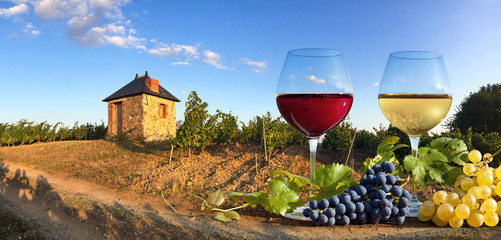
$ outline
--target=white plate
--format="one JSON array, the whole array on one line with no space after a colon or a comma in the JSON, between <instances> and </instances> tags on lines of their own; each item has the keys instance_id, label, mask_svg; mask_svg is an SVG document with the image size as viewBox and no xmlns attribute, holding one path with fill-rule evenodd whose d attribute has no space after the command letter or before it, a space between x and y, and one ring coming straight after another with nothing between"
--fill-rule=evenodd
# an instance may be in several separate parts
<instances>
[{"instance_id":1,"label":"white plate","mask_svg":"<svg viewBox=\"0 0 501 240\"><path fill-rule=\"evenodd\" d=\"M293 212L285 215L284 217L296 220L306 221L310 221L312 220L308 217L304 217L303 214L303 210L310 207L307 206L309 205L307 205L300 207L296 208Z\"/></svg>"}]
</instances>

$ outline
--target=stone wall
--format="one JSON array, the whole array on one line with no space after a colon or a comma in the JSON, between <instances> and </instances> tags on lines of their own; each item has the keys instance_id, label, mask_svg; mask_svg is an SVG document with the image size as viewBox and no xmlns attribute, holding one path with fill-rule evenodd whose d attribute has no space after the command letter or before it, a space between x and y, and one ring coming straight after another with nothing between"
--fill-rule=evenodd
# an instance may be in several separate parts
<instances>
[{"instance_id":1,"label":"stone wall","mask_svg":"<svg viewBox=\"0 0 501 240\"><path fill-rule=\"evenodd\" d=\"M132 138L143 138L143 127L142 123L143 115L142 95L138 95L136 96L126 97L108 102L108 136L112 137L116 136L118 132L117 130L116 107L116 103L122 102L122 130L121 132Z\"/></svg>"},{"instance_id":2,"label":"stone wall","mask_svg":"<svg viewBox=\"0 0 501 240\"><path fill-rule=\"evenodd\" d=\"M142 101L143 111L144 117L142 121L144 136L145 141L149 141L164 140L170 137L175 137L176 133L176 102L166 99L146 94L142 94ZM165 113L164 117L160 117L164 114L161 114L161 104L165 104Z\"/></svg>"}]
</instances>

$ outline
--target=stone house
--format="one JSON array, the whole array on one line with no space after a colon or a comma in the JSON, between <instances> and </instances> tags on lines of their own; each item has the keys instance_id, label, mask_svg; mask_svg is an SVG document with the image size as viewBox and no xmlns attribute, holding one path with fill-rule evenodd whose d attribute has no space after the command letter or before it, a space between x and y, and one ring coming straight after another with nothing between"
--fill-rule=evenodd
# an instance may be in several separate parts
<instances>
[{"instance_id":1,"label":"stone house","mask_svg":"<svg viewBox=\"0 0 501 240\"><path fill-rule=\"evenodd\" d=\"M144 76L135 75L135 79L102 101L108 102L108 136L113 137L122 134L132 138L138 138L147 141L164 140L171 136L176 136L176 103L181 101L159 85L158 80L149 77L147 70Z\"/></svg>"}]
</instances>

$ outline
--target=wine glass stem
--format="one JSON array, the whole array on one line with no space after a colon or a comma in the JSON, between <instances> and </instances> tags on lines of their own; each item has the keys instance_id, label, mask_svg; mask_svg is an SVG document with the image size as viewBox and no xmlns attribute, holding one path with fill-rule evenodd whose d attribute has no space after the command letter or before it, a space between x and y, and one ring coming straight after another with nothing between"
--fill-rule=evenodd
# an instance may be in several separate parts
<instances>
[{"instance_id":1,"label":"wine glass stem","mask_svg":"<svg viewBox=\"0 0 501 240\"><path fill-rule=\"evenodd\" d=\"M314 182L315 177L316 163L316 156L318 141L320 139L316 138L310 138L308 139L310 151L310 178L311 182Z\"/></svg>"},{"instance_id":2,"label":"wine glass stem","mask_svg":"<svg viewBox=\"0 0 501 240\"><path fill-rule=\"evenodd\" d=\"M412 155L417 158L418 156L418 148L419 144L420 136L410 136L409 138L410 140ZM412 180L412 194L416 195L415 188L415 182L413 178Z\"/></svg>"}]
</instances>

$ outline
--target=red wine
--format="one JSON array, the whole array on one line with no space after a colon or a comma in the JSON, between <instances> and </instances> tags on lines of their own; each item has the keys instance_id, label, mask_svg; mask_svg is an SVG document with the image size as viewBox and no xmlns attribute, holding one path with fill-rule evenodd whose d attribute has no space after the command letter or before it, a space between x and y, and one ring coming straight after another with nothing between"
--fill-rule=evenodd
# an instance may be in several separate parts
<instances>
[{"instance_id":1,"label":"red wine","mask_svg":"<svg viewBox=\"0 0 501 240\"><path fill-rule=\"evenodd\" d=\"M295 93L293 94L281 94L276 97L277 105L282 115L287 122L310 138L315 138L320 136L340 123L346 116L351 108L353 102L353 98L352 94L347 94L313 93Z\"/></svg>"}]
</instances>

